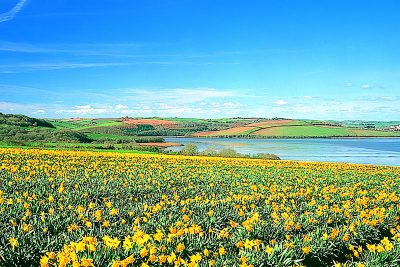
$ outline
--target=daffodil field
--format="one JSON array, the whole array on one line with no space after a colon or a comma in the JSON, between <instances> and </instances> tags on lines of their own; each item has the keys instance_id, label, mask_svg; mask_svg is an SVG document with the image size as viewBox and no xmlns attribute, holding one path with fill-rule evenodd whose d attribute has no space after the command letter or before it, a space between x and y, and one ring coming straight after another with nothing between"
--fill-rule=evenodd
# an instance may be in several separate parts
<instances>
[{"instance_id":1,"label":"daffodil field","mask_svg":"<svg viewBox=\"0 0 400 267\"><path fill-rule=\"evenodd\" d=\"M22 149L0 149L0 266L232 266L400 266L400 168L345 164L255 160L111 153Z\"/></svg>"}]
</instances>

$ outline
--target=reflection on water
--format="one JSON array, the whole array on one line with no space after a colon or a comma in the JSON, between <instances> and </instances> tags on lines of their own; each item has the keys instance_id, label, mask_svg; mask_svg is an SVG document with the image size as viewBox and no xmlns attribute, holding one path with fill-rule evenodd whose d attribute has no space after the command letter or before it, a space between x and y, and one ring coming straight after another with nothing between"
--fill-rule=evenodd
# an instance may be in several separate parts
<instances>
[{"instance_id":1,"label":"reflection on water","mask_svg":"<svg viewBox=\"0 0 400 267\"><path fill-rule=\"evenodd\" d=\"M281 159L295 160L316 161L345 162L400 166L400 138L357 138L351 139L347 138L337 139L257 139L201 138L181 138L172 137L164 139L168 142L174 142L184 144L194 143L201 151L209 147L219 150L225 148L233 148L238 152L246 154L267 153L277 154ZM179 151L182 147L174 147L170 150Z\"/></svg>"}]
</instances>

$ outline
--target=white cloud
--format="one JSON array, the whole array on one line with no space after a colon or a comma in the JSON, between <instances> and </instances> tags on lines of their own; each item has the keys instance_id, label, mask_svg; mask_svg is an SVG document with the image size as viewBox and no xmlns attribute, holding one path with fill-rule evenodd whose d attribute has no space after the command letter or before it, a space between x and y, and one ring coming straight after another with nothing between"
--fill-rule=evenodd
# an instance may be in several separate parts
<instances>
[{"instance_id":1,"label":"white cloud","mask_svg":"<svg viewBox=\"0 0 400 267\"><path fill-rule=\"evenodd\" d=\"M361 85L361 88L364 89L383 89L387 88L387 86L379 84L373 84L365 83Z\"/></svg>"},{"instance_id":2,"label":"white cloud","mask_svg":"<svg viewBox=\"0 0 400 267\"><path fill-rule=\"evenodd\" d=\"M354 84L350 82L346 82L348 83L345 83L345 87L352 87L353 85Z\"/></svg>"},{"instance_id":3,"label":"white cloud","mask_svg":"<svg viewBox=\"0 0 400 267\"><path fill-rule=\"evenodd\" d=\"M32 104L24 104L9 102L0 102L0 112L4 112L7 113L7 111L14 111L14 110L18 112L33 112L36 110L40 109L42 108L38 105Z\"/></svg>"},{"instance_id":4,"label":"white cloud","mask_svg":"<svg viewBox=\"0 0 400 267\"><path fill-rule=\"evenodd\" d=\"M279 105L267 108L266 106L257 111L267 117L279 116L278 117L300 118L317 119L325 120L329 119L342 120L350 119L371 120L396 120L397 115L400 111L400 101L395 99L391 100L391 105L377 99L366 99L362 100L350 99L343 100L339 102L326 99L319 98L318 101L314 101L306 104L300 102L289 106L279 106Z\"/></svg>"},{"instance_id":5,"label":"white cloud","mask_svg":"<svg viewBox=\"0 0 400 267\"><path fill-rule=\"evenodd\" d=\"M68 114L72 116L92 116L96 117L96 115L107 116L124 116L128 115L133 116L160 116L162 117L173 116L198 115L202 114L204 116L208 111L207 107L206 109L199 108L195 106L177 105L173 105L166 103L154 103L150 106L140 103L131 108L126 105L119 104L115 105L100 106L92 105L77 105L70 108L57 110L56 113Z\"/></svg>"},{"instance_id":6,"label":"white cloud","mask_svg":"<svg viewBox=\"0 0 400 267\"><path fill-rule=\"evenodd\" d=\"M200 99L198 98L204 99L208 98L227 97L235 95L233 93L228 91L218 90L210 88L187 89L185 89L177 88L179 89L174 89L173 92L182 97L186 97Z\"/></svg>"},{"instance_id":7,"label":"white cloud","mask_svg":"<svg viewBox=\"0 0 400 267\"><path fill-rule=\"evenodd\" d=\"M18 109L24 106L22 105L17 103L1 102L0 103L0 112L4 112L7 113L8 111L12 111L16 109Z\"/></svg>"},{"instance_id":8,"label":"white cloud","mask_svg":"<svg viewBox=\"0 0 400 267\"><path fill-rule=\"evenodd\" d=\"M286 105L288 102L284 100L278 100L272 103L275 103L273 104L280 105Z\"/></svg>"},{"instance_id":9,"label":"white cloud","mask_svg":"<svg viewBox=\"0 0 400 267\"><path fill-rule=\"evenodd\" d=\"M243 106L241 103L225 102L221 103L219 102L213 102L211 103L206 103L206 106L211 106L213 108L239 108ZM203 104L202 106L204 106Z\"/></svg>"},{"instance_id":10,"label":"white cloud","mask_svg":"<svg viewBox=\"0 0 400 267\"><path fill-rule=\"evenodd\" d=\"M25 43L4 41L0 40L0 51L27 53L55 53L76 55L85 56L100 56L125 57L137 58L154 57L154 55L149 55L137 54L131 55L127 52L137 51L138 48L150 46L155 44L149 43L94 43L96 44L90 43Z\"/></svg>"},{"instance_id":11,"label":"white cloud","mask_svg":"<svg viewBox=\"0 0 400 267\"><path fill-rule=\"evenodd\" d=\"M73 109L64 109L58 110L55 112L60 113L64 113L78 115L94 115L103 114L107 112L109 110L106 108L95 108L90 105L76 105L71 108Z\"/></svg>"},{"instance_id":12,"label":"white cloud","mask_svg":"<svg viewBox=\"0 0 400 267\"><path fill-rule=\"evenodd\" d=\"M130 108L126 105L118 104L117 105L116 104L114 108L117 110L121 110Z\"/></svg>"},{"instance_id":13,"label":"white cloud","mask_svg":"<svg viewBox=\"0 0 400 267\"><path fill-rule=\"evenodd\" d=\"M243 106L242 104L238 103L228 102L223 103L221 105L222 107L233 108L239 108Z\"/></svg>"},{"instance_id":14,"label":"white cloud","mask_svg":"<svg viewBox=\"0 0 400 267\"><path fill-rule=\"evenodd\" d=\"M166 102L176 105L181 105L193 103L198 103L206 100L213 99L222 99L240 96L238 93L230 90L225 90L203 87L205 88L200 87L198 88L183 88L161 89L157 90L153 89L151 90L130 88L126 89L120 89L119 91L124 95L124 99L134 101L138 101L152 103L157 102L161 103Z\"/></svg>"},{"instance_id":15,"label":"white cloud","mask_svg":"<svg viewBox=\"0 0 400 267\"><path fill-rule=\"evenodd\" d=\"M20 113L33 116L60 117L117 117L130 116L135 117L142 116L219 118L224 117L278 117L324 119L362 119L395 120L400 111L400 97L395 95L352 97L354 98L342 97L339 102L327 97L301 95L289 97L285 96L257 95L257 92L251 91L244 93L244 91L210 88L204 87L192 88L136 89L112 89L101 91L93 89L83 89L79 88L66 92L54 92L25 87L18 88L6 85L0 85L0 94L6 98L23 99L40 99L42 95L47 97L47 103L28 104L0 103L0 112L7 113ZM58 102L61 98L65 102ZM372 88L378 88L374 84ZM362 84L354 85L360 87ZM266 106L265 103L272 103ZM37 111L44 110L44 113Z\"/></svg>"},{"instance_id":16,"label":"white cloud","mask_svg":"<svg viewBox=\"0 0 400 267\"><path fill-rule=\"evenodd\" d=\"M16 73L32 71L38 71L59 70L67 69L88 68L111 67L126 66L131 64L125 63L80 63L62 62L60 63L43 63L21 64L8 64L0 65L0 73Z\"/></svg>"},{"instance_id":17,"label":"white cloud","mask_svg":"<svg viewBox=\"0 0 400 267\"><path fill-rule=\"evenodd\" d=\"M144 104L137 104L136 106L138 109L149 110L152 108L148 105Z\"/></svg>"},{"instance_id":18,"label":"white cloud","mask_svg":"<svg viewBox=\"0 0 400 267\"><path fill-rule=\"evenodd\" d=\"M46 51L42 49L29 44L17 43L12 42L0 41L0 51L11 52L16 52L29 53L27 52L34 53Z\"/></svg>"},{"instance_id":19,"label":"white cloud","mask_svg":"<svg viewBox=\"0 0 400 267\"><path fill-rule=\"evenodd\" d=\"M50 105L38 104L26 104L11 102L0 102L0 112L3 113L8 113L19 114L30 115L39 117L43 115L44 114L48 114L48 110L46 109L52 110L53 105L49 104Z\"/></svg>"},{"instance_id":20,"label":"white cloud","mask_svg":"<svg viewBox=\"0 0 400 267\"><path fill-rule=\"evenodd\" d=\"M26 4L27 4L28 0L20 0L10 11L3 13L0 14L0 23L11 20L21 11Z\"/></svg>"},{"instance_id":21,"label":"white cloud","mask_svg":"<svg viewBox=\"0 0 400 267\"><path fill-rule=\"evenodd\" d=\"M393 101L397 100L397 97L387 96L382 96L381 99L387 101Z\"/></svg>"}]
</instances>

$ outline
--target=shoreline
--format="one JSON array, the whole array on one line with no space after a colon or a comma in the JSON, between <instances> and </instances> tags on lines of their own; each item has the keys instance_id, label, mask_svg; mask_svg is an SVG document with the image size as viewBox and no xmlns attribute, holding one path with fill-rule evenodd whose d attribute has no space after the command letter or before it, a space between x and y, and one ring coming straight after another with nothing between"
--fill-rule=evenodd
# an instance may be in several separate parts
<instances>
[{"instance_id":1,"label":"shoreline","mask_svg":"<svg viewBox=\"0 0 400 267\"><path fill-rule=\"evenodd\" d=\"M253 158L239 157L222 157L218 156L198 155L189 156L187 155L171 154L159 152L150 152L134 150L120 150L98 149L89 149L81 148L83 149L60 148L39 147L5 146L0 145L0 149L11 149L34 150L57 151L82 152L105 153L115 154L114 153L124 154L139 155L169 157L195 158L210 159L220 159L243 160L255 160L277 162L293 162L300 163L323 164L336 164L357 165L361 165L375 167L379 167L400 168L400 165L379 164L373 163L360 163L341 161L319 161L303 159L287 159L273 160Z\"/></svg>"},{"instance_id":2,"label":"shoreline","mask_svg":"<svg viewBox=\"0 0 400 267\"><path fill-rule=\"evenodd\" d=\"M138 142L139 146L150 146L163 148L172 147L183 146L182 144L173 142L151 142L147 143L139 143Z\"/></svg>"},{"instance_id":3,"label":"shoreline","mask_svg":"<svg viewBox=\"0 0 400 267\"><path fill-rule=\"evenodd\" d=\"M240 160L259 161L267 161L273 163L281 164L283 162L292 162L300 164L310 164L333 165L338 165L336 164L344 165L363 166L383 168L400 168L400 166L394 165L377 164L369 163L357 163L341 161L317 161L297 159L288 159L272 160L255 158L237 157L222 157L218 156L196 155L191 156L187 155L176 155L160 153L146 152L142 151L124 150L111 150L89 149L68 149L50 148L28 147L10 147L0 146L0 150L14 149L29 150L36 150L51 151L58 152L56 151L76 152L80 153L89 152L96 153L119 154L128 154L133 156L137 156L144 155L148 157L177 157L187 159L218 160Z\"/></svg>"},{"instance_id":4,"label":"shoreline","mask_svg":"<svg viewBox=\"0 0 400 267\"><path fill-rule=\"evenodd\" d=\"M164 136L161 138L191 138L218 139L238 139L255 140L276 139L400 139L400 135L398 136L341 136L327 137L323 136L311 137L297 137L285 136L273 137L269 136L265 137L257 137L237 136Z\"/></svg>"}]
</instances>

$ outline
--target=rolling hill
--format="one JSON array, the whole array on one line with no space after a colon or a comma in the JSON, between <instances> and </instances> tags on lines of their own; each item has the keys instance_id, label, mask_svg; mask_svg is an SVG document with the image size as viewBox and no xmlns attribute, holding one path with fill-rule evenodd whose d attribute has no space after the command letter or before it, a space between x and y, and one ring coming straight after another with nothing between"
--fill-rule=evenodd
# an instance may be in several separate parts
<instances>
[{"instance_id":1,"label":"rolling hill","mask_svg":"<svg viewBox=\"0 0 400 267\"><path fill-rule=\"evenodd\" d=\"M288 119L277 118L273 119L253 118L196 119L192 118L160 118L156 117L150 118L101 118L37 119L21 115L5 114L0 114L0 142L4 144L19 143L51 143L51 145L72 144L76 146L115 147L119 148L142 145L147 146L167 146L163 138L167 136L188 137L271 138L323 138L346 137L400 137L400 131L392 131L386 130L388 125L381 122L344 122ZM392 125L399 125L400 122L393 122Z\"/></svg>"},{"instance_id":2,"label":"rolling hill","mask_svg":"<svg viewBox=\"0 0 400 267\"><path fill-rule=\"evenodd\" d=\"M327 122L303 120L280 119L278 120L267 120L217 131L208 131L195 133L193 136L198 137L233 137L256 138L311 138L348 137L400 137L400 132L388 131L372 129L366 129L359 127L347 127L335 122Z\"/></svg>"}]
</instances>

